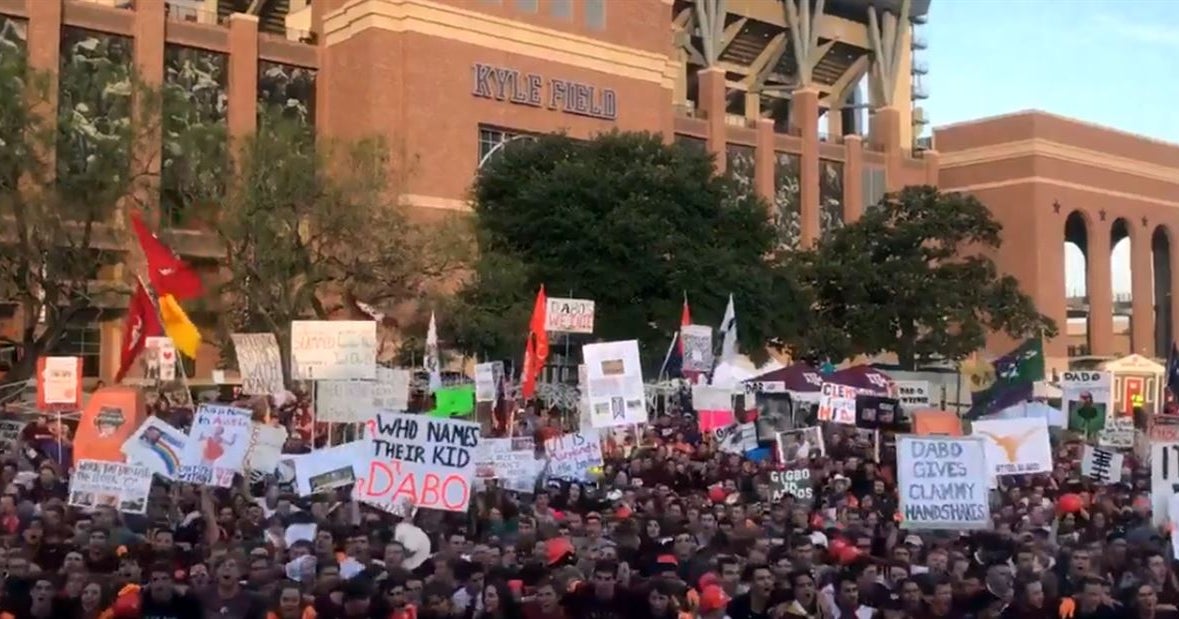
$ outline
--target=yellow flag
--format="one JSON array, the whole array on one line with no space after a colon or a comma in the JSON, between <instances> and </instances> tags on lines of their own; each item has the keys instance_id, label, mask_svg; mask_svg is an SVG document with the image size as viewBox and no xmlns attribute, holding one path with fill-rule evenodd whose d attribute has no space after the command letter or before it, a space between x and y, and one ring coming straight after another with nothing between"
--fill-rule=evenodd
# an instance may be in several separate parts
<instances>
[{"instance_id":1,"label":"yellow flag","mask_svg":"<svg viewBox=\"0 0 1179 619\"><path fill-rule=\"evenodd\" d=\"M199 331L173 296L166 294L159 297L159 304L161 319L165 332L169 336L177 350L186 356L195 359L201 340Z\"/></svg>"}]
</instances>

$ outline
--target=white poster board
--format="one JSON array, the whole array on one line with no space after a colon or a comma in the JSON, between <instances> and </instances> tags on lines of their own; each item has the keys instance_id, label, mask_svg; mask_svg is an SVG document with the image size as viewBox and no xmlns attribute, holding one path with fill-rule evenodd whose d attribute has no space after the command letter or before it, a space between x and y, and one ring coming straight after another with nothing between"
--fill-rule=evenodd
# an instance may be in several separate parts
<instances>
[{"instance_id":1,"label":"white poster board","mask_svg":"<svg viewBox=\"0 0 1179 619\"><path fill-rule=\"evenodd\" d=\"M374 401L374 381L358 380L325 380L316 382L315 389L316 422L347 423L362 423L372 418Z\"/></svg>"},{"instance_id":2,"label":"white poster board","mask_svg":"<svg viewBox=\"0 0 1179 619\"><path fill-rule=\"evenodd\" d=\"M282 456L282 450L289 436L288 430L282 426L272 426L254 422L252 428L250 446L246 457L245 468L265 474L274 473Z\"/></svg>"},{"instance_id":3,"label":"white poster board","mask_svg":"<svg viewBox=\"0 0 1179 619\"><path fill-rule=\"evenodd\" d=\"M648 417L638 345L637 339L586 345L582 347L587 372L591 422L594 428L601 428L648 423Z\"/></svg>"},{"instance_id":4,"label":"white poster board","mask_svg":"<svg viewBox=\"0 0 1179 619\"><path fill-rule=\"evenodd\" d=\"M186 482L227 488L231 486L235 474L243 472L253 430L251 410L227 406L203 404L198 407L178 469L177 479Z\"/></svg>"},{"instance_id":5,"label":"white poster board","mask_svg":"<svg viewBox=\"0 0 1179 619\"><path fill-rule=\"evenodd\" d=\"M157 417L151 416L146 419L131 437L127 439L121 447L121 451L130 463L146 466L154 473L166 479L175 479L180 463L180 459L187 446L188 438L183 432Z\"/></svg>"},{"instance_id":6,"label":"white poster board","mask_svg":"<svg viewBox=\"0 0 1179 619\"><path fill-rule=\"evenodd\" d=\"M38 377L41 384L41 403L50 407L61 406L75 407L82 401L79 392L81 363L79 357L48 356L44 360L44 366Z\"/></svg>"},{"instance_id":7,"label":"white poster board","mask_svg":"<svg viewBox=\"0 0 1179 619\"><path fill-rule=\"evenodd\" d=\"M595 305L593 300L568 298L548 297L546 305L545 330L549 332L580 333L589 334L593 333Z\"/></svg>"},{"instance_id":8,"label":"white poster board","mask_svg":"<svg viewBox=\"0 0 1179 619\"><path fill-rule=\"evenodd\" d=\"M714 364L713 345L712 341L713 331L711 326L691 324L681 327L680 334L682 346L682 370L689 372L710 372Z\"/></svg>"},{"instance_id":9,"label":"white poster board","mask_svg":"<svg viewBox=\"0 0 1179 619\"><path fill-rule=\"evenodd\" d=\"M352 484L364 474L368 457L371 452L371 446L368 440L359 440L315 451L294 460L295 486L299 496L309 496Z\"/></svg>"},{"instance_id":10,"label":"white poster board","mask_svg":"<svg viewBox=\"0 0 1179 619\"><path fill-rule=\"evenodd\" d=\"M856 425L856 397L859 392L856 388L839 384L824 382L821 388L817 417L821 421L826 421L849 425Z\"/></svg>"},{"instance_id":11,"label":"white poster board","mask_svg":"<svg viewBox=\"0 0 1179 619\"><path fill-rule=\"evenodd\" d=\"M503 361L479 363L475 365L475 390L476 402L495 402L498 391L499 381L503 374Z\"/></svg>"},{"instance_id":12,"label":"white poster board","mask_svg":"<svg viewBox=\"0 0 1179 619\"><path fill-rule=\"evenodd\" d=\"M1067 371L1062 374L1060 383L1061 395L1061 410L1070 429L1082 432L1088 436L1095 436L1107 430L1114 431L1118 429L1114 420L1115 414L1112 399L1112 374L1108 372L1086 371ZM1131 442L1133 430L1132 422L1129 428Z\"/></svg>"},{"instance_id":13,"label":"white poster board","mask_svg":"<svg viewBox=\"0 0 1179 619\"><path fill-rule=\"evenodd\" d=\"M373 404L375 410L394 411L400 412L407 410L412 376L412 372L406 369L378 367L376 371L376 381L372 388Z\"/></svg>"},{"instance_id":14,"label":"white poster board","mask_svg":"<svg viewBox=\"0 0 1179 619\"><path fill-rule=\"evenodd\" d=\"M1017 418L1013 419L998 419L976 420L972 422L972 435L985 439L988 467L993 475L1003 475L1049 473L1053 471L1053 461L1047 420L1042 418Z\"/></svg>"},{"instance_id":15,"label":"white poster board","mask_svg":"<svg viewBox=\"0 0 1179 619\"><path fill-rule=\"evenodd\" d=\"M955 437L902 435L897 437L899 507L903 527L908 530L934 529L977 530L990 528L989 486L990 472L986 465L986 453L984 441L976 437Z\"/></svg>"},{"instance_id":16,"label":"white poster board","mask_svg":"<svg viewBox=\"0 0 1179 619\"><path fill-rule=\"evenodd\" d=\"M366 434L371 440L371 448L364 464L363 477L357 480L355 496L360 500L378 505L398 505L408 500L418 509L424 508L463 512L468 509L475 472L475 456L480 440L480 423L417 415L377 413L367 424Z\"/></svg>"},{"instance_id":17,"label":"white poster board","mask_svg":"<svg viewBox=\"0 0 1179 619\"><path fill-rule=\"evenodd\" d=\"M740 455L758 448L757 432L755 421L743 424L734 424L713 430L712 435L718 451Z\"/></svg>"},{"instance_id":18,"label":"white poster board","mask_svg":"<svg viewBox=\"0 0 1179 619\"><path fill-rule=\"evenodd\" d=\"M275 335L271 333L236 333L231 335L241 378L242 393L253 395L270 395L283 393L285 389L280 350Z\"/></svg>"},{"instance_id":19,"label":"white poster board","mask_svg":"<svg viewBox=\"0 0 1179 619\"><path fill-rule=\"evenodd\" d=\"M152 478L152 472L147 466L92 460L79 460L71 474L69 488L69 505L89 509L101 507L111 507L123 513L145 514Z\"/></svg>"},{"instance_id":20,"label":"white poster board","mask_svg":"<svg viewBox=\"0 0 1179 619\"><path fill-rule=\"evenodd\" d=\"M548 478L565 479L589 481L589 468L604 466L600 433L595 429L586 429L579 432L565 434L548 439L544 443L545 454L548 461Z\"/></svg>"},{"instance_id":21,"label":"white poster board","mask_svg":"<svg viewBox=\"0 0 1179 619\"><path fill-rule=\"evenodd\" d=\"M376 375L376 323L372 321L292 321L291 326L291 372L293 380L374 380Z\"/></svg>"},{"instance_id":22,"label":"white poster board","mask_svg":"<svg viewBox=\"0 0 1179 619\"><path fill-rule=\"evenodd\" d=\"M1152 524L1159 526L1168 521L1168 514L1172 495L1177 495L1176 488L1179 484L1179 442L1171 441L1151 441L1150 445L1151 453L1151 488L1152 510ZM1179 518L1179 513L1174 515Z\"/></svg>"},{"instance_id":23,"label":"white poster board","mask_svg":"<svg viewBox=\"0 0 1179 619\"><path fill-rule=\"evenodd\" d=\"M1122 479L1122 468L1124 461L1124 456L1116 451L1085 444L1083 454L1081 471L1083 476L1087 476L1102 484L1113 484L1120 483Z\"/></svg>"},{"instance_id":24,"label":"white poster board","mask_svg":"<svg viewBox=\"0 0 1179 619\"><path fill-rule=\"evenodd\" d=\"M917 380L895 380L894 383L897 393L897 397L903 409L909 411L921 409L930 408L931 404L930 385L929 381Z\"/></svg>"}]
</instances>

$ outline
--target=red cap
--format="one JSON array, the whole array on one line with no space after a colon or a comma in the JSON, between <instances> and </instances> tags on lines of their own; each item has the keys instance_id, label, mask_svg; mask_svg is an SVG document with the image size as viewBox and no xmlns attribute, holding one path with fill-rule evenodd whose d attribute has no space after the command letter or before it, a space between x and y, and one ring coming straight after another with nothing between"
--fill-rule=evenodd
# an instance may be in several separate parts
<instances>
[{"instance_id":1,"label":"red cap","mask_svg":"<svg viewBox=\"0 0 1179 619\"><path fill-rule=\"evenodd\" d=\"M697 586L700 590L703 590L710 586L716 586L720 584L719 578L715 573L709 572L701 576L698 581Z\"/></svg>"},{"instance_id":2,"label":"red cap","mask_svg":"<svg viewBox=\"0 0 1179 619\"><path fill-rule=\"evenodd\" d=\"M567 538L561 537L548 540L546 546L547 562L550 566L561 562L566 556L575 552L573 545Z\"/></svg>"},{"instance_id":3,"label":"red cap","mask_svg":"<svg viewBox=\"0 0 1179 619\"><path fill-rule=\"evenodd\" d=\"M659 564L678 565L678 561L674 555L670 554L663 554L656 557L656 563Z\"/></svg>"},{"instance_id":4,"label":"red cap","mask_svg":"<svg viewBox=\"0 0 1179 619\"><path fill-rule=\"evenodd\" d=\"M729 597L719 585L710 585L703 588L700 596L699 609L703 613L713 612L724 609L730 601Z\"/></svg>"}]
</instances>

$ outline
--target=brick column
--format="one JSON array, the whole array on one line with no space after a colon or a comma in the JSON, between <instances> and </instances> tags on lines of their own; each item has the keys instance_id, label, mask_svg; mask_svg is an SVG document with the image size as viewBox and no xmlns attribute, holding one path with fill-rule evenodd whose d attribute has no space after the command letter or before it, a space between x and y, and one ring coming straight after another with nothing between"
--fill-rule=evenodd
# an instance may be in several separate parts
<instances>
[{"instance_id":1,"label":"brick column","mask_svg":"<svg viewBox=\"0 0 1179 619\"><path fill-rule=\"evenodd\" d=\"M253 133L257 124L258 49L258 16L236 13L230 16L229 38L228 113L228 130L231 141L235 143L242 138Z\"/></svg>"},{"instance_id":2,"label":"brick column","mask_svg":"<svg viewBox=\"0 0 1179 619\"><path fill-rule=\"evenodd\" d=\"M844 217L846 223L854 222L862 215L864 203L863 192L863 145L862 138L857 135L850 135L845 137L844 146L845 156L843 193Z\"/></svg>"},{"instance_id":3,"label":"brick column","mask_svg":"<svg viewBox=\"0 0 1179 619\"><path fill-rule=\"evenodd\" d=\"M154 220L158 218L159 204L159 180L162 146L162 109L149 109L141 96L135 103L132 113L135 141L133 148L132 173L139 178L132 189L137 203L143 207L147 219ZM165 0L136 0L132 32L134 36L133 52L136 77L144 89L159 90L164 84L165 17ZM162 98L156 97L156 102L162 102Z\"/></svg>"},{"instance_id":4,"label":"brick column","mask_svg":"<svg viewBox=\"0 0 1179 619\"><path fill-rule=\"evenodd\" d=\"M53 135L56 130L59 85L57 78L60 62L60 45L62 30L62 0L26 0L26 8L28 19L27 42L27 61L29 69L37 74L44 74L50 77L44 80L44 90L31 90L27 93L35 104L33 110L41 116L47 130ZM54 169L55 145L51 139L40 145L44 149L41 155L48 164L48 169L51 174Z\"/></svg>"},{"instance_id":5,"label":"brick column","mask_svg":"<svg viewBox=\"0 0 1179 619\"><path fill-rule=\"evenodd\" d=\"M1140 234L1131 237L1131 277L1132 299L1131 336L1132 351L1151 358L1155 357L1154 342L1154 297L1152 266L1152 247L1147 229L1140 229Z\"/></svg>"},{"instance_id":6,"label":"brick column","mask_svg":"<svg viewBox=\"0 0 1179 619\"><path fill-rule=\"evenodd\" d=\"M926 180L926 184L937 187L939 179L939 165L940 157L937 151L933 150L926 150L923 154L925 164Z\"/></svg>"},{"instance_id":7,"label":"brick column","mask_svg":"<svg viewBox=\"0 0 1179 619\"><path fill-rule=\"evenodd\" d=\"M1087 236L1086 259L1086 293L1089 303L1088 338L1092 356L1109 356L1113 354L1113 314L1110 229L1108 223L1097 221L1091 221ZM1059 325L1063 329L1067 325Z\"/></svg>"},{"instance_id":8,"label":"brick column","mask_svg":"<svg viewBox=\"0 0 1179 619\"><path fill-rule=\"evenodd\" d=\"M723 173L726 169L727 162L726 157L727 146L725 121L726 111L726 96L725 75L724 71L718 68L707 68L698 72L698 105L700 110L706 113L709 131L707 139L707 147L709 152L715 156L717 173Z\"/></svg>"},{"instance_id":9,"label":"brick column","mask_svg":"<svg viewBox=\"0 0 1179 619\"><path fill-rule=\"evenodd\" d=\"M802 142L802 152L800 158L800 193L802 244L804 248L811 247L820 236L820 218L819 214L820 186L819 138L818 133L819 108L818 104L819 94L817 90L810 88L801 88L793 92L791 97L790 122L801 134Z\"/></svg>"},{"instance_id":10,"label":"brick column","mask_svg":"<svg viewBox=\"0 0 1179 619\"><path fill-rule=\"evenodd\" d=\"M757 146L755 158L755 187L758 195L767 201L770 216L774 213L775 183L775 167L776 159L774 125L772 119L758 119L757 124Z\"/></svg>"},{"instance_id":11,"label":"brick column","mask_svg":"<svg viewBox=\"0 0 1179 619\"><path fill-rule=\"evenodd\" d=\"M900 143L900 111L894 108L887 107L876 110L871 139L873 143L884 151L885 161L886 190L890 192L898 191L904 187L902 165L904 153Z\"/></svg>"}]
</instances>

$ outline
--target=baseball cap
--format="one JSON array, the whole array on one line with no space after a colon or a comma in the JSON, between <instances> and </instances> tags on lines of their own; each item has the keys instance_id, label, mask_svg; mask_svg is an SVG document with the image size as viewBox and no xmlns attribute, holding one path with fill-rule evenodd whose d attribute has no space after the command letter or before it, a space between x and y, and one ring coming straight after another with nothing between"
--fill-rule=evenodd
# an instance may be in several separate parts
<instances>
[{"instance_id":1,"label":"baseball cap","mask_svg":"<svg viewBox=\"0 0 1179 619\"><path fill-rule=\"evenodd\" d=\"M720 586L716 585L705 586L700 595L699 610L703 613L713 612L724 609L730 601L729 597Z\"/></svg>"}]
</instances>

